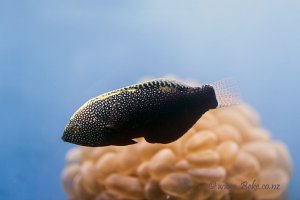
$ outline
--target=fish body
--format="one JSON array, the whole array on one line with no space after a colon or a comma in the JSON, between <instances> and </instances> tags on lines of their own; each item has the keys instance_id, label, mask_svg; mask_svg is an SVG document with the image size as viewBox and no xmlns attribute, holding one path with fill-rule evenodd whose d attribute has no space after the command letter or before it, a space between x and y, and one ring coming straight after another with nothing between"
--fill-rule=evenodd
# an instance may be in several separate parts
<instances>
[{"instance_id":1,"label":"fish body","mask_svg":"<svg viewBox=\"0 0 300 200\"><path fill-rule=\"evenodd\" d=\"M198 87L192 87L175 81L158 79L130 86L109 92L91 99L78 109L73 115L65 128L62 138L64 141L80 145L93 147L97 146L120 145L128 145L136 143L133 138L144 137L147 142L152 143L169 143L178 139L195 124L198 119L207 111L218 107L218 102L215 90L212 85L205 85Z\"/></svg>"}]
</instances>

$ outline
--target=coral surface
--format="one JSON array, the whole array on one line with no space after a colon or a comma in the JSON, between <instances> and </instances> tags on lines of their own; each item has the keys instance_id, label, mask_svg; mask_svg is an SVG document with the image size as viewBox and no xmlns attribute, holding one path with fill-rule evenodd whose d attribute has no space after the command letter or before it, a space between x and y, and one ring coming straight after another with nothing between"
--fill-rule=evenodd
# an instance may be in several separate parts
<instances>
[{"instance_id":1,"label":"coral surface","mask_svg":"<svg viewBox=\"0 0 300 200\"><path fill-rule=\"evenodd\" d=\"M242 104L238 106L211 110L204 115L183 137L170 144L150 144L141 139L134 145L120 147L112 146L95 148L77 147L70 150L66 156L66 166L61 175L63 188L70 200L82 200L86 199L105 200L134 200L151 199L155 200L170 199L188 199L192 200L211 199L281 199L286 188L291 174L291 164L289 154L284 144L270 139L270 134L264 129L260 127L257 114L246 105Z\"/></svg>"}]
</instances>

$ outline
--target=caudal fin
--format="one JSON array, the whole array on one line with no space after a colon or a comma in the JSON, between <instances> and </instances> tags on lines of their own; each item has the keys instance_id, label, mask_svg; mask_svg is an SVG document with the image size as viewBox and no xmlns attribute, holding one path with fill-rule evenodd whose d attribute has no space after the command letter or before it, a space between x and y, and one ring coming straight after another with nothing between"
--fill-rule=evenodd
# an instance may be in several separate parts
<instances>
[{"instance_id":1,"label":"caudal fin","mask_svg":"<svg viewBox=\"0 0 300 200\"><path fill-rule=\"evenodd\" d=\"M216 96L218 103L218 108L232 106L240 104L241 100L241 97L239 88L237 83L236 80L232 79L224 79L211 84L213 87L215 91Z\"/></svg>"}]
</instances>

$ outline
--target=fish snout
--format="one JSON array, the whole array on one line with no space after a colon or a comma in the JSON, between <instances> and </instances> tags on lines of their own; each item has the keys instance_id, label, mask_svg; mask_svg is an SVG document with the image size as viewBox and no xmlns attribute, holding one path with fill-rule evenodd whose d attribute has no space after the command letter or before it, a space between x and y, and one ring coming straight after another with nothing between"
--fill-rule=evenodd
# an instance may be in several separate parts
<instances>
[{"instance_id":1,"label":"fish snout","mask_svg":"<svg viewBox=\"0 0 300 200\"><path fill-rule=\"evenodd\" d=\"M71 140L70 133L65 129L62 135L61 139L65 142L70 142L71 144Z\"/></svg>"}]
</instances>

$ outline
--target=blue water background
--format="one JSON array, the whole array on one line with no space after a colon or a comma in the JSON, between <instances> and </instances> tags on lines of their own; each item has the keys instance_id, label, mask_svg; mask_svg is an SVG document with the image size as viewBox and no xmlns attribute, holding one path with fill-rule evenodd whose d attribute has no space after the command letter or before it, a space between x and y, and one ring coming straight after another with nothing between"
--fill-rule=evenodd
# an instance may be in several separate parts
<instances>
[{"instance_id":1,"label":"blue water background","mask_svg":"<svg viewBox=\"0 0 300 200\"><path fill-rule=\"evenodd\" d=\"M25 200L40 199L49 200L66 199L60 184L60 174L64 166L64 155L73 145L63 143L60 139L64 126L73 112L88 99L104 92L130 84L145 76L159 77L169 73L184 78L192 78L202 83L207 83L228 77L234 77L238 80L244 100L260 113L262 126L270 130L274 139L284 141L290 150L294 167L292 179L288 188L289 199L300 199L300 158L299 154L300 76L300 0L286 0L218 1L212 0L198 1L194 0L188 1L157 0L147 1L88 1L68 0L29 1L0 0L0 132L0 199L20 199Z\"/></svg>"}]
</instances>

